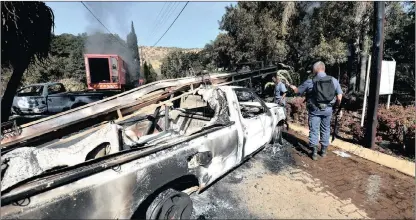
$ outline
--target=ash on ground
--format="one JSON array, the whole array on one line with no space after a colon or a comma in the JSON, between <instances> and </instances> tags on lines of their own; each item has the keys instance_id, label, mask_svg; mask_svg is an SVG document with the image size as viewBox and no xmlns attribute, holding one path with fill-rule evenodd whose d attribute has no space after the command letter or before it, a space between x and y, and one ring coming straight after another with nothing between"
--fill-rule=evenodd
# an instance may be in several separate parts
<instances>
[{"instance_id":1,"label":"ash on ground","mask_svg":"<svg viewBox=\"0 0 416 220\"><path fill-rule=\"evenodd\" d=\"M233 195L238 185L239 184L243 184L244 180L255 177L256 178L272 173L277 174L288 166L291 166L295 163L290 152L292 145L284 140L283 145L276 144L270 144L261 151L235 169L230 172L217 182L200 194L193 194L191 197L193 201L194 207L192 219L246 219L252 219L261 217L249 212L245 206L244 202L239 199L238 197ZM266 169L258 168L254 163L261 162Z\"/></svg>"}]
</instances>

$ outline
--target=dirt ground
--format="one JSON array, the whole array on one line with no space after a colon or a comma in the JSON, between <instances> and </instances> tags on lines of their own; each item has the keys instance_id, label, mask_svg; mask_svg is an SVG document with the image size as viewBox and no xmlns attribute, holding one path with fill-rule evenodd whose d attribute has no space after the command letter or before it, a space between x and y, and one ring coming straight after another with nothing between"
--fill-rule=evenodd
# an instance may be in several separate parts
<instances>
[{"instance_id":1,"label":"dirt ground","mask_svg":"<svg viewBox=\"0 0 416 220\"><path fill-rule=\"evenodd\" d=\"M250 218L275 218L306 219L317 218L322 219L381 218L385 219L410 218L414 219L414 182L413 178L354 156L347 158L338 156L331 151L326 158L313 162L308 156L308 149L292 140L291 142L285 141L283 146L276 145L267 147L199 195L193 195L194 207L193 217L198 219L221 218L245 219Z\"/></svg>"}]
</instances>

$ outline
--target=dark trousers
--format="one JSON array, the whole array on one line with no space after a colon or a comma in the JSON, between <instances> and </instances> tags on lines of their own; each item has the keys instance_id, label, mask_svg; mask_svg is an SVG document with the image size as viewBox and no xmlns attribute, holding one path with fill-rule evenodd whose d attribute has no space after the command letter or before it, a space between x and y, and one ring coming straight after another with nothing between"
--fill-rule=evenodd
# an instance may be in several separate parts
<instances>
[{"instance_id":1,"label":"dark trousers","mask_svg":"<svg viewBox=\"0 0 416 220\"><path fill-rule=\"evenodd\" d=\"M332 114L330 115L315 115L309 114L309 118L308 122L309 126L309 144L312 146L318 146L318 140L320 144L327 147L329 145L330 133L330 124L332 116Z\"/></svg>"}]
</instances>

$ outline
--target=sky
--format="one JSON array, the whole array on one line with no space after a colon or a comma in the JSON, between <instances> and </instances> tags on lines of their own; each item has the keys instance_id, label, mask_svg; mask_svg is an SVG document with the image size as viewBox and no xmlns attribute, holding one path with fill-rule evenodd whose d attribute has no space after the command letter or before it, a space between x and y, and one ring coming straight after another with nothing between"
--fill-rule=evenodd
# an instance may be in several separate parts
<instances>
[{"instance_id":1,"label":"sky","mask_svg":"<svg viewBox=\"0 0 416 220\"><path fill-rule=\"evenodd\" d=\"M84 2L86 5L103 24L113 33L117 34L124 39L130 31L131 21L133 21L139 45L149 46L153 46L168 28L187 2ZM214 39L220 32L218 23L225 12L225 7L236 2L189 2L188 4L171 28L156 46L187 48L201 48ZM55 18L55 24L54 33L58 35L64 33L68 33L76 35L80 33L92 33L96 31L108 32L93 16L84 6L81 2L46 2L47 5L52 8Z\"/></svg>"}]
</instances>

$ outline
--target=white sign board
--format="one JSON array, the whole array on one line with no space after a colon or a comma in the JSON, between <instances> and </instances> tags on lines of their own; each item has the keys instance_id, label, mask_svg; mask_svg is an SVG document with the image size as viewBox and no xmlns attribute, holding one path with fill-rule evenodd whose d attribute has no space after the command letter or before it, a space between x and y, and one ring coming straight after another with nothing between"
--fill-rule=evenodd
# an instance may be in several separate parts
<instances>
[{"instance_id":1,"label":"white sign board","mask_svg":"<svg viewBox=\"0 0 416 220\"><path fill-rule=\"evenodd\" d=\"M384 61L383 59L382 64L381 73L380 86L379 95L388 95L393 94L393 89L395 73L396 63L395 61Z\"/></svg>"}]
</instances>

